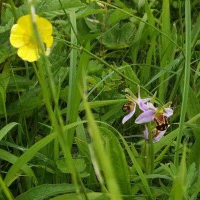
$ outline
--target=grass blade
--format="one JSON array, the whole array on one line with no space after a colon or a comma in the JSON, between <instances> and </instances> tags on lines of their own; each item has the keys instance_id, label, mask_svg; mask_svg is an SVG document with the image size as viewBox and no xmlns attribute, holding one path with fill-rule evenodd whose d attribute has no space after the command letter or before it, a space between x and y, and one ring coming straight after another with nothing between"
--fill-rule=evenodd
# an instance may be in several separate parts
<instances>
[{"instance_id":1,"label":"grass blade","mask_svg":"<svg viewBox=\"0 0 200 200\"><path fill-rule=\"evenodd\" d=\"M179 153L179 149L183 133L184 127L184 122L186 114L187 108L188 99L190 80L190 69L191 51L191 15L190 0L185 0L185 18L186 34L185 54L185 66L184 79L184 83L182 97L182 103L180 119L179 124L179 131L177 139L177 143L176 145L174 161L176 166L178 166L179 158L178 159Z\"/></svg>"}]
</instances>

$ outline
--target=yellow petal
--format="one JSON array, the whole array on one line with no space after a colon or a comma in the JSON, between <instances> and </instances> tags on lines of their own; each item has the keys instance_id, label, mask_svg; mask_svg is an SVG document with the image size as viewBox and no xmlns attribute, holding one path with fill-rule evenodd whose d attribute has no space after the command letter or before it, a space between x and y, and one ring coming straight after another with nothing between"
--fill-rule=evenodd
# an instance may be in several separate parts
<instances>
[{"instance_id":1,"label":"yellow petal","mask_svg":"<svg viewBox=\"0 0 200 200\"><path fill-rule=\"evenodd\" d=\"M38 17L37 20L37 25L41 35L42 35L42 37L48 36L52 34L52 25L49 21L44 18L40 17Z\"/></svg>"},{"instance_id":2,"label":"yellow petal","mask_svg":"<svg viewBox=\"0 0 200 200\"><path fill-rule=\"evenodd\" d=\"M10 39L10 41L11 45L17 48L18 48L24 45L25 41L24 40L24 36L25 30L17 24L13 25L13 26L11 30Z\"/></svg>"},{"instance_id":3,"label":"yellow petal","mask_svg":"<svg viewBox=\"0 0 200 200\"><path fill-rule=\"evenodd\" d=\"M43 41L46 45L47 48L50 48L52 46L53 42L53 37L51 36L47 36L49 37L45 37Z\"/></svg>"},{"instance_id":4,"label":"yellow petal","mask_svg":"<svg viewBox=\"0 0 200 200\"><path fill-rule=\"evenodd\" d=\"M17 54L18 52L18 56L22 58L24 60L31 62L35 61L39 59L38 49L37 48L33 48L29 46L25 45L19 48Z\"/></svg>"},{"instance_id":5,"label":"yellow petal","mask_svg":"<svg viewBox=\"0 0 200 200\"><path fill-rule=\"evenodd\" d=\"M41 17L39 17L37 23L38 29L40 33L41 37L43 41L46 45L47 47L51 47L53 43L53 37L51 36L52 34L52 29L53 31L52 25L49 21Z\"/></svg>"},{"instance_id":6,"label":"yellow petal","mask_svg":"<svg viewBox=\"0 0 200 200\"><path fill-rule=\"evenodd\" d=\"M32 31L32 26L31 15L29 14L30 15L25 15L19 18L17 22L17 24L23 28L25 31L26 29L26 33L29 35L32 35L30 34L34 31ZM36 14L36 19L39 18Z\"/></svg>"}]
</instances>

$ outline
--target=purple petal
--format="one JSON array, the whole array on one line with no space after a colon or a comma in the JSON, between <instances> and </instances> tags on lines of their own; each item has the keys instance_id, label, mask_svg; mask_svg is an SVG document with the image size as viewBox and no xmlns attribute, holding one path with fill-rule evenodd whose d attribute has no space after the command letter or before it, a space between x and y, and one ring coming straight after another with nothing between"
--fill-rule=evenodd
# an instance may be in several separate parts
<instances>
[{"instance_id":1,"label":"purple petal","mask_svg":"<svg viewBox=\"0 0 200 200\"><path fill-rule=\"evenodd\" d=\"M157 110L157 109L151 102L147 102L147 107L148 105L149 110L152 110L156 112Z\"/></svg>"},{"instance_id":2,"label":"purple petal","mask_svg":"<svg viewBox=\"0 0 200 200\"><path fill-rule=\"evenodd\" d=\"M157 137L156 136L153 140L154 143L159 141L164 135L166 131L165 129L164 131L160 131L160 132Z\"/></svg>"},{"instance_id":3,"label":"purple petal","mask_svg":"<svg viewBox=\"0 0 200 200\"><path fill-rule=\"evenodd\" d=\"M150 109L148 107L143 101L139 100L138 99L137 103L139 107L142 111L148 111Z\"/></svg>"},{"instance_id":4,"label":"purple petal","mask_svg":"<svg viewBox=\"0 0 200 200\"><path fill-rule=\"evenodd\" d=\"M149 140L149 134L147 126L145 124L145 130L143 131L145 140Z\"/></svg>"},{"instance_id":5,"label":"purple petal","mask_svg":"<svg viewBox=\"0 0 200 200\"><path fill-rule=\"evenodd\" d=\"M169 117L173 115L173 110L170 108L164 108L165 112L163 115L167 117Z\"/></svg>"},{"instance_id":6,"label":"purple petal","mask_svg":"<svg viewBox=\"0 0 200 200\"><path fill-rule=\"evenodd\" d=\"M157 107L156 109L153 104L149 102L145 101L147 100L151 100L148 98L146 99L144 99L138 100L138 105L141 110L144 111L152 110L156 112L157 111Z\"/></svg>"},{"instance_id":7,"label":"purple petal","mask_svg":"<svg viewBox=\"0 0 200 200\"><path fill-rule=\"evenodd\" d=\"M153 120L155 113L155 111L149 110L148 111L144 111L143 113L139 115L135 121L136 124L140 124L150 122Z\"/></svg>"},{"instance_id":8,"label":"purple petal","mask_svg":"<svg viewBox=\"0 0 200 200\"><path fill-rule=\"evenodd\" d=\"M136 108L136 106L134 106L133 110L122 119L122 124L123 124L127 121L134 115Z\"/></svg>"}]
</instances>

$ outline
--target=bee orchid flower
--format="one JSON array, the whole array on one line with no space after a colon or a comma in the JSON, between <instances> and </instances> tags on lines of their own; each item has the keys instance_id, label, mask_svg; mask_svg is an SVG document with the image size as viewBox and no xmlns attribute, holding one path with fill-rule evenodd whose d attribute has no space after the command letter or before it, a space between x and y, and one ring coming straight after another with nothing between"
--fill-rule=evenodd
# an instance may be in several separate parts
<instances>
[{"instance_id":1,"label":"bee orchid flower","mask_svg":"<svg viewBox=\"0 0 200 200\"><path fill-rule=\"evenodd\" d=\"M154 121L155 123L155 128L154 128L151 130L148 129L146 125L145 124L144 136L147 141L149 140L149 131L151 135L152 133L153 142L157 142L163 137L166 132L166 131L169 126L168 121L167 119L171 116L173 115L173 110L170 108L169 107L165 108L166 107L160 108L155 108L153 104L148 102L147 104L142 105L141 110L143 110L142 115L141 113L135 121L135 123L139 124L146 123Z\"/></svg>"},{"instance_id":2,"label":"bee orchid flower","mask_svg":"<svg viewBox=\"0 0 200 200\"><path fill-rule=\"evenodd\" d=\"M167 119L168 118L173 115L173 110L170 108L161 107L163 108L157 108L150 102L145 103L147 104L140 104L140 108L143 112L136 118L135 123L138 124L147 123L149 122L159 120L157 121L162 122L164 123Z\"/></svg>"},{"instance_id":3,"label":"bee orchid flower","mask_svg":"<svg viewBox=\"0 0 200 200\"><path fill-rule=\"evenodd\" d=\"M122 120L122 122L123 124L129 120L134 114L136 110L136 106L138 105L141 110L141 107L145 107L145 105L144 104L148 102L151 99L149 98L141 99L140 94L140 90L138 86L138 97L137 97L128 89L124 90L128 93L126 96L129 101L128 103L124 104L123 108L121 109L125 112L129 112L128 113Z\"/></svg>"}]
</instances>

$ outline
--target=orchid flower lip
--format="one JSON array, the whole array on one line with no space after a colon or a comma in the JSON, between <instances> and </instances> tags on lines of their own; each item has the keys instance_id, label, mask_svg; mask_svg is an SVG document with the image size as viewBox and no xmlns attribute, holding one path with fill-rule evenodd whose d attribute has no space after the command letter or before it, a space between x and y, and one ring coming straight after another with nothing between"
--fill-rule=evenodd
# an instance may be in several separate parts
<instances>
[{"instance_id":1,"label":"orchid flower lip","mask_svg":"<svg viewBox=\"0 0 200 200\"><path fill-rule=\"evenodd\" d=\"M153 137L153 141L154 143L160 141L160 140L164 135L166 132L166 130L162 131L159 131L159 133L154 139Z\"/></svg>"},{"instance_id":2,"label":"orchid flower lip","mask_svg":"<svg viewBox=\"0 0 200 200\"><path fill-rule=\"evenodd\" d=\"M160 141L160 140L164 135L166 132L166 130L162 131L159 131L155 129L155 130L152 131L152 135L154 131L155 133L153 134L155 134L153 138L153 143L155 143L159 141ZM143 131L145 140L148 141L149 141L149 133L148 128L145 124L145 130Z\"/></svg>"}]
</instances>

